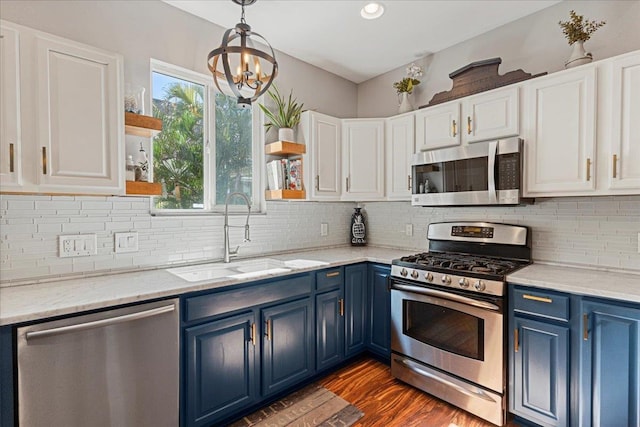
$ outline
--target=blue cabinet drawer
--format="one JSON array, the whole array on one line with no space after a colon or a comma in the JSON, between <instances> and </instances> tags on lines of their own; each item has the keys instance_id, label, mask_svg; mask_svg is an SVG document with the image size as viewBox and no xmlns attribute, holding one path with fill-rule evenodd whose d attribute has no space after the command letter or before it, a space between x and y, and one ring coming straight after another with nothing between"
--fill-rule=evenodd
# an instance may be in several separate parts
<instances>
[{"instance_id":1,"label":"blue cabinet drawer","mask_svg":"<svg viewBox=\"0 0 640 427\"><path fill-rule=\"evenodd\" d=\"M336 268L327 269L316 273L316 290L326 290L339 287L343 284L344 276L344 267L338 267Z\"/></svg>"},{"instance_id":2,"label":"blue cabinet drawer","mask_svg":"<svg viewBox=\"0 0 640 427\"><path fill-rule=\"evenodd\" d=\"M512 303L513 308L516 313L523 313L535 316L568 322L570 313L570 299L568 295L551 291L541 290L534 290L530 288L523 288L515 287L512 293L513 299Z\"/></svg>"}]
</instances>

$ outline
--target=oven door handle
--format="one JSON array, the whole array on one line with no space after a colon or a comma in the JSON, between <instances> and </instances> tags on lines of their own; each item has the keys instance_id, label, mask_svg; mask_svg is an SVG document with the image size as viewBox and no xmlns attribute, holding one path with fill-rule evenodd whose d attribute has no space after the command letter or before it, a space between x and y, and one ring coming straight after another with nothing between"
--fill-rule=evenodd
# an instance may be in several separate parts
<instances>
[{"instance_id":1,"label":"oven door handle","mask_svg":"<svg viewBox=\"0 0 640 427\"><path fill-rule=\"evenodd\" d=\"M495 403L496 401L487 394L481 390L470 390L452 382L448 380L437 376L427 371L422 369L403 359L394 358L395 362L396 362L404 366L408 369L422 376L427 377L443 384L449 387L453 388L461 393L474 398L479 398L489 402Z\"/></svg>"},{"instance_id":2,"label":"oven door handle","mask_svg":"<svg viewBox=\"0 0 640 427\"><path fill-rule=\"evenodd\" d=\"M437 297L484 309L495 311L499 311L500 307L494 304L488 302L475 300L474 299L459 295L433 289L394 283L392 286L393 289L416 293L424 295Z\"/></svg>"},{"instance_id":3,"label":"oven door handle","mask_svg":"<svg viewBox=\"0 0 640 427\"><path fill-rule=\"evenodd\" d=\"M493 204L497 203L497 197L495 177L495 169L497 153L497 141L491 141L488 146L488 175L487 179L488 187L488 203Z\"/></svg>"}]
</instances>

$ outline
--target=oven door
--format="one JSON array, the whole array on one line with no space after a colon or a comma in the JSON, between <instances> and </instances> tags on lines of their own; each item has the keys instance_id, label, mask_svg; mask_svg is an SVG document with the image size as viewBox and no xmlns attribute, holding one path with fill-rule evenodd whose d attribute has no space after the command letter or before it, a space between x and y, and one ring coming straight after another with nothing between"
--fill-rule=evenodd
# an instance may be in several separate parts
<instances>
[{"instance_id":1,"label":"oven door","mask_svg":"<svg viewBox=\"0 0 640 427\"><path fill-rule=\"evenodd\" d=\"M391 350L499 393L503 393L505 385L504 376L504 351L503 347L504 333L502 306L499 298L494 302L471 298L456 293L413 285L408 282L393 280L391 288Z\"/></svg>"}]
</instances>

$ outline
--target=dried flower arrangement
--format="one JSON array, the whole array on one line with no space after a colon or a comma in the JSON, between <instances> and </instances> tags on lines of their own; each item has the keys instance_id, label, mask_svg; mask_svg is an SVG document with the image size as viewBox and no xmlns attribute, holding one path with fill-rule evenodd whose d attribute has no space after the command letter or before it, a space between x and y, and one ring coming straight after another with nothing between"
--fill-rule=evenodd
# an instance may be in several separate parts
<instances>
[{"instance_id":1,"label":"dried flower arrangement","mask_svg":"<svg viewBox=\"0 0 640 427\"><path fill-rule=\"evenodd\" d=\"M559 25L561 26L562 30L570 45L572 45L578 41L586 41L590 39L591 35L599 28L605 25L606 21L597 21L585 19L582 15L577 15L574 10L570 10L570 21L559 21Z\"/></svg>"}]
</instances>

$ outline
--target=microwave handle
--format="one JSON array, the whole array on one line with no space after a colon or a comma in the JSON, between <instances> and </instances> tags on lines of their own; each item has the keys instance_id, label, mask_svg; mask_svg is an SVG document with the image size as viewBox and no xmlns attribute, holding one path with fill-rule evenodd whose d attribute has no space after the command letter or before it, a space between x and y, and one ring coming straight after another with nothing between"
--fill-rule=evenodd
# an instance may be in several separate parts
<instances>
[{"instance_id":1,"label":"microwave handle","mask_svg":"<svg viewBox=\"0 0 640 427\"><path fill-rule=\"evenodd\" d=\"M497 203L497 198L495 176L495 168L497 156L497 141L490 141L488 148L488 175L487 179L488 185L488 203L493 204Z\"/></svg>"}]
</instances>

